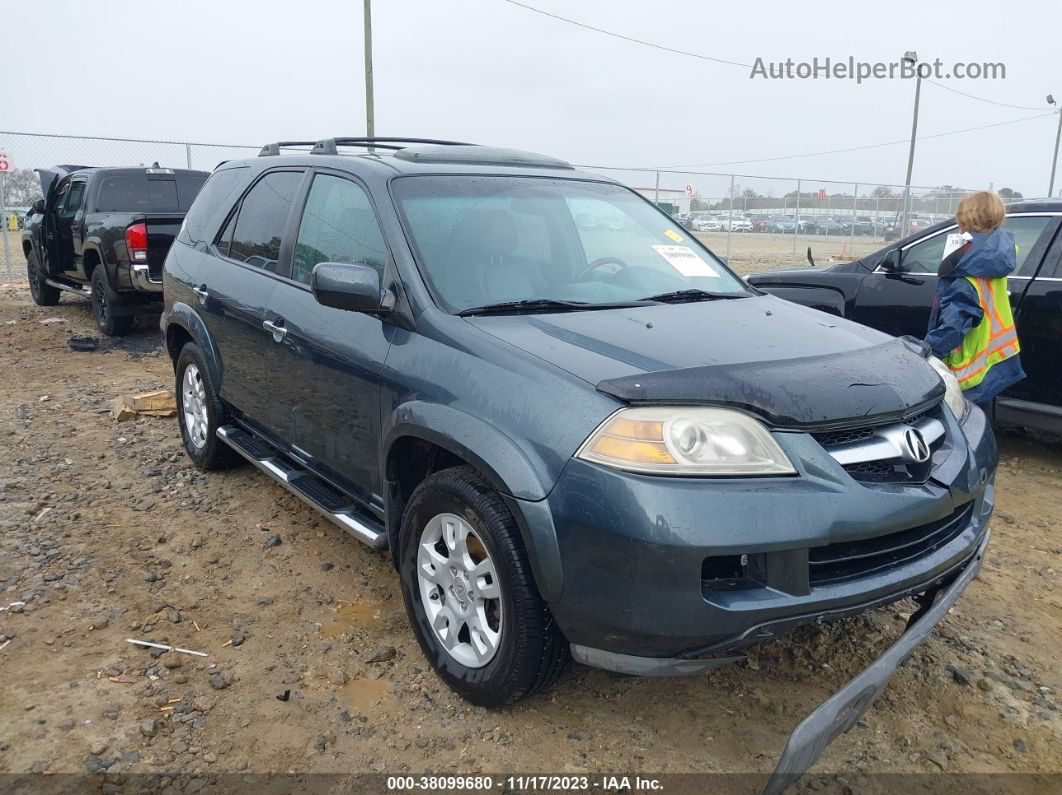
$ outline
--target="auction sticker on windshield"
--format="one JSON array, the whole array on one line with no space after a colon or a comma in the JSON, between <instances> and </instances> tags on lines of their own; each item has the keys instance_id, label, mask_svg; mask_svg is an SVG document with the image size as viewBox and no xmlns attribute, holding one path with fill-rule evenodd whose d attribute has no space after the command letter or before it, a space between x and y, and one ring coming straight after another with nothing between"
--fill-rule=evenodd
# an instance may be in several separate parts
<instances>
[{"instance_id":1,"label":"auction sticker on windshield","mask_svg":"<svg viewBox=\"0 0 1062 795\"><path fill-rule=\"evenodd\" d=\"M715 277L719 275L711 266L697 255L693 250L686 246L670 245L652 245L653 249L681 274L687 277Z\"/></svg>"}]
</instances>

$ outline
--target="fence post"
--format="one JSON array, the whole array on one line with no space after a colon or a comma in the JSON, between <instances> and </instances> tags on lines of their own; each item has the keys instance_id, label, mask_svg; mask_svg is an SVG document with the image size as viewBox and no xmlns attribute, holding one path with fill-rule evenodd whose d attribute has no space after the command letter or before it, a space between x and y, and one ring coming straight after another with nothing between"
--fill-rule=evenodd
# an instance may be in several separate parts
<instances>
[{"instance_id":1,"label":"fence post","mask_svg":"<svg viewBox=\"0 0 1062 795\"><path fill-rule=\"evenodd\" d=\"M8 236L8 222L6 208L7 172L0 172L0 232L3 236L3 262L6 267L11 265Z\"/></svg>"},{"instance_id":2,"label":"fence post","mask_svg":"<svg viewBox=\"0 0 1062 795\"><path fill-rule=\"evenodd\" d=\"M660 177L660 172L656 170L655 175L654 205L659 206L659 199Z\"/></svg>"},{"instance_id":3,"label":"fence post","mask_svg":"<svg viewBox=\"0 0 1062 795\"><path fill-rule=\"evenodd\" d=\"M735 177L731 175L729 194L729 215L727 223L727 259L728 265L731 255L731 241L732 225L734 205L734 199Z\"/></svg>"},{"instance_id":4,"label":"fence post","mask_svg":"<svg viewBox=\"0 0 1062 795\"><path fill-rule=\"evenodd\" d=\"M186 156L186 166L189 170L192 169L191 145L188 143L185 144Z\"/></svg>"},{"instance_id":5,"label":"fence post","mask_svg":"<svg viewBox=\"0 0 1062 795\"><path fill-rule=\"evenodd\" d=\"M858 183L855 183L854 186L850 233L849 256L854 256L854 241L858 201Z\"/></svg>"},{"instance_id":6,"label":"fence post","mask_svg":"<svg viewBox=\"0 0 1062 795\"><path fill-rule=\"evenodd\" d=\"M801 180L797 179L797 185L796 200L794 220L794 233L793 254L794 262L797 255L797 249L799 233L800 214Z\"/></svg>"}]
</instances>

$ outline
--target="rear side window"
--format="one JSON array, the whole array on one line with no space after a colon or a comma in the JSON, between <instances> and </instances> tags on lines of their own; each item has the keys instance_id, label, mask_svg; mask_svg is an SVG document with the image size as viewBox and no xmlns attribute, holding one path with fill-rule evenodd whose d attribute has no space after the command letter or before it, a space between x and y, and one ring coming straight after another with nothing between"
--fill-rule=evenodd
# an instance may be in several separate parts
<instances>
[{"instance_id":1,"label":"rear side window","mask_svg":"<svg viewBox=\"0 0 1062 795\"><path fill-rule=\"evenodd\" d=\"M277 268L282 238L294 199L303 178L303 172L272 172L258 181L244 198L238 213L228 253L230 258L274 272Z\"/></svg>"},{"instance_id":2,"label":"rear side window","mask_svg":"<svg viewBox=\"0 0 1062 795\"><path fill-rule=\"evenodd\" d=\"M329 175L318 174L314 179L300 224L292 266L292 279L309 285L313 267L318 263L327 261L365 264L375 268L382 276L387 257L387 249L368 198L363 189L349 180Z\"/></svg>"},{"instance_id":3,"label":"rear side window","mask_svg":"<svg viewBox=\"0 0 1062 795\"><path fill-rule=\"evenodd\" d=\"M206 181L187 214L184 223L182 235L184 241L193 245L209 238L212 230L207 227L222 206L228 206L228 199L236 187L241 184L247 173L247 166L215 171Z\"/></svg>"},{"instance_id":4,"label":"rear side window","mask_svg":"<svg viewBox=\"0 0 1062 795\"><path fill-rule=\"evenodd\" d=\"M185 174L159 176L144 174L125 174L104 177L101 181L97 198L97 212L153 212L162 213L187 211L191 206L204 182L204 176Z\"/></svg>"}]
</instances>

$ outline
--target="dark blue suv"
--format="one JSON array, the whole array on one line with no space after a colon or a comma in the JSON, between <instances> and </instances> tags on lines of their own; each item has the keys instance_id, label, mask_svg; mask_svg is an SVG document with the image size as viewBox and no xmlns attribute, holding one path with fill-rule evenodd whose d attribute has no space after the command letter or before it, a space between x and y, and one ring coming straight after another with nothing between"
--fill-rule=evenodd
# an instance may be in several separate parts
<instances>
[{"instance_id":1,"label":"dark blue suv","mask_svg":"<svg viewBox=\"0 0 1062 795\"><path fill-rule=\"evenodd\" d=\"M492 706L522 699L555 680L567 658L618 671L647 674L694 672L737 658L741 647L794 628L919 594L925 609L951 603L981 563L992 505L996 444L981 412L967 404L952 377L912 338L898 338L764 294L746 284L672 219L629 188L546 156L486 147L423 140L339 138L288 154L298 143L268 145L257 158L219 165L201 191L165 263L163 329L175 367L181 432L190 458L208 470L245 458L365 543L391 552L417 639L441 678L471 701ZM895 663L871 683L883 687Z\"/></svg>"}]
</instances>

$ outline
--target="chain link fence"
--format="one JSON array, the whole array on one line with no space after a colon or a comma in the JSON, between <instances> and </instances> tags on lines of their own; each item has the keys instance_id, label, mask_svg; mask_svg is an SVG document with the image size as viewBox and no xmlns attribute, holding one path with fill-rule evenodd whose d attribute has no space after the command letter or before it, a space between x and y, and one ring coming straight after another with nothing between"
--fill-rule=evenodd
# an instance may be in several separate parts
<instances>
[{"instance_id":1,"label":"chain link fence","mask_svg":"<svg viewBox=\"0 0 1062 795\"><path fill-rule=\"evenodd\" d=\"M805 264L809 251L816 264L861 257L917 229L952 216L957 203L973 189L949 186L910 187L869 182L771 178L751 175L675 170L623 169L583 165L585 170L611 177L634 188L672 214L678 224L693 233L741 273ZM231 144L0 132L0 244L0 281L25 279L25 263L20 231L32 201L40 196L40 184L34 169L66 163L87 166L153 166L211 170L224 161L255 156L263 144Z\"/></svg>"}]
</instances>

